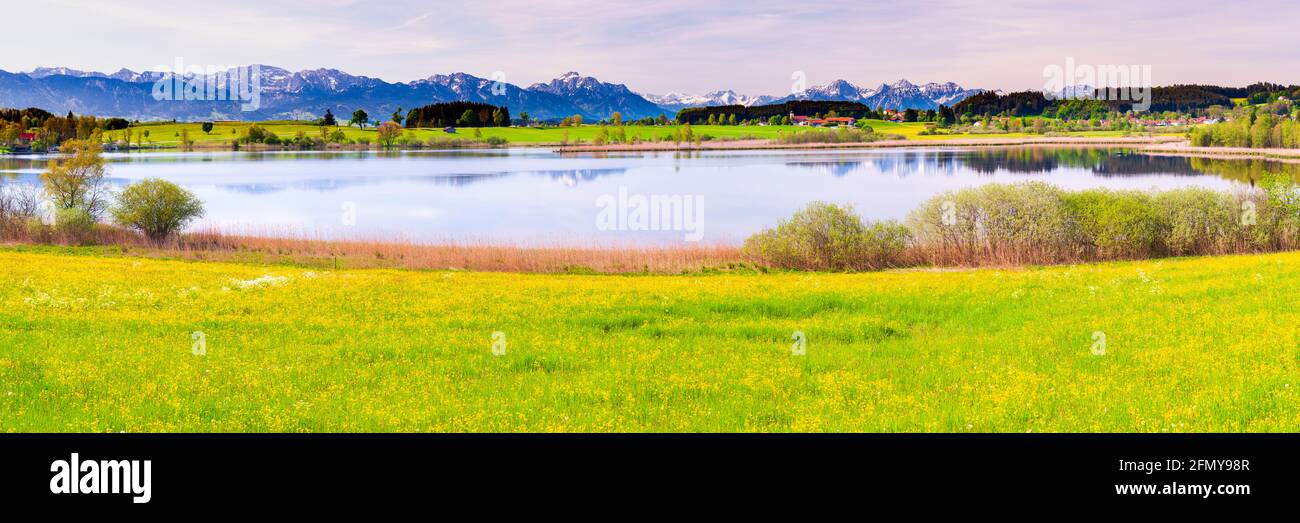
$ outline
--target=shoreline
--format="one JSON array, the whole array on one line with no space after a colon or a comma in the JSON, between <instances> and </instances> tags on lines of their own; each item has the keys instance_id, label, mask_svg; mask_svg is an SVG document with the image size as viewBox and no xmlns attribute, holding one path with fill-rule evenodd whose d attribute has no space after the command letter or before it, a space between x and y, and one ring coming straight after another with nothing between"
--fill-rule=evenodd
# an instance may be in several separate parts
<instances>
[{"instance_id":1,"label":"shoreline","mask_svg":"<svg viewBox=\"0 0 1300 523\"><path fill-rule=\"evenodd\" d=\"M1179 136L1157 136L1153 137L1026 137L1004 138L964 138L921 140L884 140L873 142L805 144L783 144L768 140L711 141L695 145L680 146L659 143L594 145L559 146L556 153L591 152L656 152L746 150L771 150L874 149L937 147L996 147L1036 145L1138 146L1183 142L1186 138Z\"/></svg>"},{"instance_id":2,"label":"shoreline","mask_svg":"<svg viewBox=\"0 0 1300 523\"><path fill-rule=\"evenodd\" d=\"M710 151L806 150L810 151L943 148L972 149L1030 147L1070 147L1103 148L1126 147L1142 153L1159 156L1276 161L1286 163L1300 163L1300 149L1221 147L1190 146L1187 137L1166 135L1141 137L1078 137L1072 136L993 138L967 138L912 140L886 140L856 143L784 144L768 140L721 140L685 145L649 142L639 144L569 145L553 142L509 143L502 147L483 144L463 144L455 146L383 149L357 146L330 147L323 149L300 149L259 145L243 146L239 148L197 146L186 149L170 147L115 150L111 152L136 153L212 152L223 151L246 152L387 152L393 153L465 149L470 150L505 149L513 148L548 149L557 154L639 152L703 152ZM0 157L20 157L50 153L4 152Z\"/></svg>"},{"instance_id":3,"label":"shoreline","mask_svg":"<svg viewBox=\"0 0 1300 523\"><path fill-rule=\"evenodd\" d=\"M744 150L860 150L914 148L948 148L971 149L1060 146L1094 148L1130 147L1139 152L1156 156L1275 161L1285 163L1300 163L1300 149L1221 147L1190 146L1187 138L1180 136L1124 137L1065 137L972 138L923 140L889 140L861 143L782 144L764 140L755 140L724 142L709 142L681 147L654 144L587 146L564 146L554 149L558 153L649 152L690 152Z\"/></svg>"}]
</instances>

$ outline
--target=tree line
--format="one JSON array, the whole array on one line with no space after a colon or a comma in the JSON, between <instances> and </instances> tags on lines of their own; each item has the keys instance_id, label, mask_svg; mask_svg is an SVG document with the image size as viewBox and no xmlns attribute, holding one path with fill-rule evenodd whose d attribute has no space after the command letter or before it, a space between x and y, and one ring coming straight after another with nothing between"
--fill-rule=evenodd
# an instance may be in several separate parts
<instances>
[{"instance_id":1,"label":"tree line","mask_svg":"<svg viewBox=\"0 0 1300 523\"><path fill-rule=\"evenodd\" d=\"M834 113L841 117L866 118L880 118L882 112L858 102L795 100L779 104L752 106L734 105L684 108L677 113L676 119L679 124L686 123L697 125L710 123L711 118L713 122L750 121L770 121L772 117L785 117L791 114L798 116L810 116Z\"/></svg>"},{"instance_id":2,"label":"tree line","mask_svg":"<svg viewBox=\"0 0 1300 523\"><path fill-rule=\"evenodd\" d=\"M1033 116L1056 116L1065 106L1068 114L1107 112L1127 112L1133 109L1134 100L1121 100L1117 89L1094 89L1090 99L1064 99L1050 100L1044 93L1037 91L1024 91L1001 94L990 92L976 94L956 104L953 109L960 115ZM1250 103L1257 104L1275 100L1280 96L1300 97L1300 87L1266 83L1256 83L1243 88L1208 85L1178 85L1155 87L1151 89L1151 105L1148 111L1161 112L1200 113L1214 106L1229 107L1234 106L1234 99L1246 99Z\"/></svg>"},{"instance_id":3,"label":"tree line","mask_svg":"<svg viewBox=\"0 0 1300 523\"><path fill-rule=\"evenodd\" d=\"M508 107L476 102L458 101L436 103L412 109L405 116L405 128L452 127L502 127L510 125L511 119Z\"/></svg>"},{"instance_id":4,"label":"tree line","mask_svg":"<svg viewBox=\"0 0 1300 523\"><path fill-rule=\"evenodd\" d=\"M38 108L15 109L11 108L0 108L0 145L11 145L17 143L24 134L31 134L33 146L39 149L45 149L73 139L86 139L98 132L123 129L131 124L123 118L101 118L85 115L75 115L70 111L64 116L58 116Z\"/></svg>"}]
</instances>

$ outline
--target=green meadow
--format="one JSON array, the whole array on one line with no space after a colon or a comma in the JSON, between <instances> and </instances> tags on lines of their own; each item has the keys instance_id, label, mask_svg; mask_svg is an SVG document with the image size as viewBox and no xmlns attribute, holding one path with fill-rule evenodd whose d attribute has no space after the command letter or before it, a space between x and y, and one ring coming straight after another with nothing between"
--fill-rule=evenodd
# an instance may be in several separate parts
<instances>
[{"instance_id":1,"label":"green meadow","mask_svg":"<svg viewBox=\"0 0 1300 523\"><path fill-rule=\"evenodd\" d=\"M918 270L855 274L729 272L671 275L580 275L381 270L325 270L291 266L144 259L79 249L9 247L0 252L0 431L811 431L1086 432L1300 431L1300 312L1291 305L1300 294L1300 253L1196 258L1006 270Z\"/></svg>"}]
</instances>

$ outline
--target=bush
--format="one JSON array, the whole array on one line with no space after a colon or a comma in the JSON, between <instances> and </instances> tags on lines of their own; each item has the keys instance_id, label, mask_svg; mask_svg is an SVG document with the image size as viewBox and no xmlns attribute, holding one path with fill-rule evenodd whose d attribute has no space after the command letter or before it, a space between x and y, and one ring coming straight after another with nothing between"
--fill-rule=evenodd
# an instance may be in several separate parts
<instances>
[{"instance_id":1,"label":"bush","mask_svg":"<svg viewBox=\"0 0 1300 523\"><path fill-rule=\"evenodd\" d=\"M116 117L106 119L103 123L103 130L110 131L122 130L129 127L130 123L125 119Z\"/></svg>"},{"instance_id":2,"label":"bush","mask_svg":"<svg viewBox=\"0 0 1300 523\"><path fill-rule=\"evenodd\" d=\"M159 179L147 179L129 186L117 195L117 201L112 210L113 218L119 225L139 231L155 242L161 242L183 227L189 222L203 214L202 202L192 193L169 182Z\"/></svg>"},{"instance_id":3,"label":"bush","mask_svg":"<svg viewBox=\"0 0 1300 523\"><path fill-rule=\"evenodd\" d=\"M1063 259L1077 255L1076 228L1066 209L1063 190L1042 182L1032 181L1006 185L992 184L941 194L931 199L912 212L908 220L917 241L941 252L947 257L957 256L963 263L979 258L992 257L1019 263L1027 258L1039 260Z\"/></svg>"},{"instance_id":4,"label":"bush","mask_svg":"<svg viewBox=\"0 0 1300 523\"><path fill-rule=\"evenodd\" d=\"M7 237L21 235L25 230L27 220L37 217L40 211L42 202L40 194L41 190L38 186L26 184L5 184L0 186L0 237Z\"/></svg>"},{"instance_id":5,"label":"bush","mask_svg":"<svg viewBox=\"0 0 1300 523\"><path fill-rule=\"evenodd\" d=\"M1204 254L1219 254L1232 251L1246 239L1241 218L1241 206L1237 199L1229 194L1201 188L1184 188L1156 193L1153 199L1154 211L1159 217L1162 228L1162 242L1165 253L1173 255Z\"/></svg>"},{"instance_id":6,"label":"bush","mask_svg":"<svg viewBox=\"0 0 1300 523\"><path fill-rule=\"evenodd\" d=\"M865 224L850 206L841 207L823 202L813 202L793 215L789 220L780 222L776 228L766 230L747 238L744 248L746 253L775 267L808 270L855 270L876 269L899 265L909 237L906 228L895 222L881 222Z\"/></svg>"},{"instance_id":7,"label":"bush","mask_svg":"<svg viewBox=\"0 0 1300 523\"><path fill-rule=\"evenodd\" d=\"M257 124L251 124L248 129L246 135L240 138L240 142L249 144L258 143L269 145L279 145L281 141L278 136L268 129Z\"/></svg>"},{"instance_id":8,"label":"bush","mask_svg":"<svg viewBox=\"0 0 1300 523\"><path fill-rule=\"evenodd\" d=\"M50 227L39 218L36 217L26 218L24 225L26 234L30 241L41 243L45 243L51 241L51 234Z\"/></svg>"},{"instance_id":9,"label":"bush","mask_svg":"<svg viewBox=\"0 0 1300 523\"><path fill-rule=\"evenodd\" d=\"M96 222L92 215L84 208L74 207L57 209L55 213L55 220L54 231L64 242L79 245L87 244L92 241Z\"/></svg>"},{"instance_id":10,"label":"bush","mask_svg":"<svg viewBox=\"0 0 1300 523\"><path fill-rule=\"evenodd\" d=\"M504 146L509 142L506 138L498 136L491 136L486 139L486 143L495 147Z\"/></svg>"},{"instance_id":11,"label":"bush","mask_svg":"<svg viewBox=\"0 0 1300 523\"><path fill-rule=\"evenodd\" d=\"M1093 257L1102 258L1129 258L1154 255L1160 248L1164 228L1161 217L1153 205L1153 197L1148 193L1137 191L1112 191L1104 189L1071 192L1065 196L1067 209L1075 223L1083 250Z\"/></svg>"}]
</instances>

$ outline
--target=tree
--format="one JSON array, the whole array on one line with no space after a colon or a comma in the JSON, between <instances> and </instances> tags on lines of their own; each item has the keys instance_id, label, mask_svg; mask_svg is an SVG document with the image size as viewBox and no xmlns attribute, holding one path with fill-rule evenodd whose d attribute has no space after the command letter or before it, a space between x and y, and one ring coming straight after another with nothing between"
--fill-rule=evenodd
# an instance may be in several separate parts
<instances>
[{"instance_id":1,"label":"tree","mask_svg":"<svg viewBox=\"0 0 1300 523\"><path fill-rule=\"evenodd\" d=\"M377 136L380 143L384 148L391 148L403 132L402 127L394 121L389 121L379 125L377 128Z\"/></svg>"},{"instance_id":2,"label":"tree","mask_svg":"<svg viewBox=\"0 0 1300 523\"><path fill-rule=\"evenodd\" d=\"M498 108L493 111L493 122L494 126L502 127L508 125L509 119L505 112L500 108Z\"/></svg>"},{"instance_id":3,"label":"tree","mask_svg":"<svg viewBox=\"0 0 1300 523\"><path fill-rule=\"evenodd\" d=\"M95 134L92 138L84 140L69 140L63 143L62 152L71 156L63 160L52 162L49 167L41 176L46 194L56 209L80 209L97 219L103 212L107 188L104 178L106 171L104 161L100 153L101 141L99 134Z\"/></svg>"},{"instance_id":4,"label":"tree","mask_svg":"<svg viewBox=\"0 0 1300 523\"><path fill-rule=\"evenodd\" d=\"M366 124L369 120L369 115L362 109L358 109L353 112L350 122L349 120L349 126L356 125L363 129L365 128Z\"/></svg>"},{"instance_id":5,"label":"tree","mask_svg":"<svg viewBox=\"0 0 1300 523\"><path fill-rule=\"evenodd\" d=\"M614 111L611 116L611 121L612 125L619 126L623 124L623 118L620 112Z\"/></svg>"},{"instance_id":6,"label":"tree","mask_svg":"<svg viewBox=\"0 0 1300 523\"><path fill-rule=\"evenodd\" d=\"M214 127L213 122L203 122L201 125L201 130L206 134L210 134Z\"/></svg>"},{"instance_id":7,"label":"tree","mask_svg":"<svg viewBox=\"0 0 1300 523\"><path fill-rule=\"evenodd\" d=\"M322 125L327 126L336 126L337 124L335 117L329 109L327 109L322 119Z\"/></svg>"},{"instance_id":8,"label":"tree","mask_svg":"<svg viewBox=\"0 0 1300 523\"><path fill-rule=\"evenodd\" d=\"M475 111L467 109L464 112L457 121L457 126L468 127L474 127L480 124L477 113Z\"/></svg>"},{"instance_id":9,"label":"tree","mask_svg":"<svg viewBox=\"0 0 1300 523\"><path fill-rule=\"evenodd\" d=\"M146 179L129 186L117 195L115 204L111 211L115 222L124 227L140 231L153 241L159 244L194 219L200 217L204 212L202 202L192 193L170 182L159 179Z\"/></svg>"},{"instance_id":10,"label":"tree","mask_svg":"<svg viewBox=\"0 0 1300 523\"><path fill-rule=\"evenodd\" d=\"M404 118L401 107L398 107L392 114L392 121L400 126Z\"/></svg>"},{"instance_id":11,"label":"tree","mask_svg":"<svg viewBox=\"0 0 1300 523\"><path fill-rule=\"evenodd\" d=\"M521 124L525 127L529 125L530 117L529 113L525 112L521 112L519 115Z\"/></svg>"}]
</instances>

